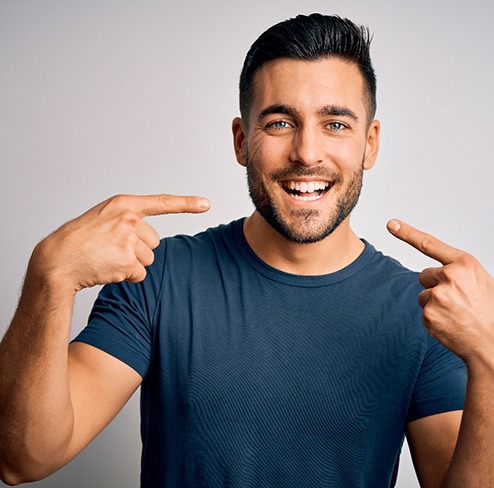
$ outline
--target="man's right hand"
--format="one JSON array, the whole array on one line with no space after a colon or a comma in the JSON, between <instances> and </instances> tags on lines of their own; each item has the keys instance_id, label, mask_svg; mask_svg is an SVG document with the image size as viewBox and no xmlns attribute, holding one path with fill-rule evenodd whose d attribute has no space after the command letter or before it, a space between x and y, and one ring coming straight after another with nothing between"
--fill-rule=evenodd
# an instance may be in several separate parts
<instances>
[{"instance_id":1,"label":"man's right hand","mask_svg":"<svg viewBox=\"0 0 494 488\"><path fill-rule=\"evenodd\" d=\"M186 212L197 213L209 210L209 202L203 198L165 195L145 196L119 195L106 200L60 228L38 244L32 255L18 308L10 326L0 344L0 478L13 484L42 478L58 469L81 451L114 417L142 381L140 375L128 365L92 346L75 342L68 347L73 298L78 290L95 285L127 280L135 283L145 278L147 267L154 261L153 249L157 247L160 239L154 229L143 220L146 216Z\"/></svg>"},{"instance_id":2,"label":"man's right hand","mask_svg":"<svg viewBox=\"0 0 494 488\"><path fill-rule=\"evenodd\" d=\"M145 267L151 265L154 259L153 249L159 245L160 237L152 227L142 219L146 217L172 213L199 213L207 211L210 205L208 199L192 196L176 196L163 194L142 196L130 195L120 195L112 197L94 207L79 217L67 223L38 244L33 254L30 265L30 272L39 277L54 279L57 285L75 292L91 286L126 280L132 282L142 281L146 275Z\"/></svg>"}]
</instances>

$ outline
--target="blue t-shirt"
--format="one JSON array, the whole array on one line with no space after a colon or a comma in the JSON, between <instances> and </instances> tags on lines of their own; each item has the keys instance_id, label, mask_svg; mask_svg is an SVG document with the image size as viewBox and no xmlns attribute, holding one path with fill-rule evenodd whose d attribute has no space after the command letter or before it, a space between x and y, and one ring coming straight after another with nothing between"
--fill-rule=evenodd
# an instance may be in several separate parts
<instances>
[{"instance_id":1,"label":"blue t-shirt","mask_svg":"<svg viewBox=\"0 0 494 488\"><path fill-rule=\"evenodd\" d=\"M155 251L155 260L142 284L125 283L106 285L97 299L87 327L76 339L93 345L124 361L141 375L142 487L270 488L379 487L393 486L406 423L422 417L463 408L466 382L466 367L456 356L429 336L422 323L417 297L422 288L416 275L365 242L365 250L352 264L335 273L318 276L297 276L272 268L257 257L246 242L240 220L193 236L180 236L164 239Z\"/></svg>"}]
</instances>

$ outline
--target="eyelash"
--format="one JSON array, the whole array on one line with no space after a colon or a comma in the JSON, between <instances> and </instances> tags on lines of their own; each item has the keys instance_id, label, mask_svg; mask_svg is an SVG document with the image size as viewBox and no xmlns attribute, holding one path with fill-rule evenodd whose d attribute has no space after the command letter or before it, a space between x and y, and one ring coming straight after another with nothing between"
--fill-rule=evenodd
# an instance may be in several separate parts
<instances>
[{"instance_id":1,"label":"eyelash","mask_svg":"<svg viewBox=\"0 0 494 488\"><path fill-rule=\"evenodd\" d=\"M290 125L288 121L284 120L275 120L277 121L270 122L267 126L267 128L272 128L276 130L280 130L288 128ZM279 127L278 125L280 124L285 124L285 126L283 127Z\"/></svg>"},{"instance_id":2,"label":"eyelash","mask_svg":"<svg viewBox=\"0 0 494 488\"><path fill-rule=\"evenodd\" d=\"M275 120L266 125L268 129L282 130L291 127L291 125L288 121L284 120ZM337 132L344 130L348 128L344 123L336 121L332 121L327 124L327 127L331 130ZM280 128L280 124L284 124L284 126Z\"/></svg>"},{"instance_id":3,"label":"eyelash","mask_svg":"<svg viewBox=\"0 0 494 488\"><path fill-rule=\"evenodd\" d=\"M347 128L347 126L341 122L331 122L327 124L330 129L333 130L337 131L341 131ZM331 128L331 126L335 126L336 125L340 127L338 128Z\"/></svg>"}]
</instances>

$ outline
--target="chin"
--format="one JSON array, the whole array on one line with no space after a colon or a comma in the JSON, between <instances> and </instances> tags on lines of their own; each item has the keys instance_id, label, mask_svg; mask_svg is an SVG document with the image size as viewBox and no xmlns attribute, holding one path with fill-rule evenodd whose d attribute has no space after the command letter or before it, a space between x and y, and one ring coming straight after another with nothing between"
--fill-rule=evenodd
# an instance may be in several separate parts
<instances>
[{"instance_id":1,"label":"chin","mask_svg":"<svg viewBox=\"0 0 494 488\"><path fill-rule=\"evenodd\" d=\"M346 215L337 215L336 217L325 222L317 222L319 211L311 209L297 211L297 221L294 222L284 218L277 212L263 212L258 209L259 212L271 227L289 241L300 244L309 244L319 242L323 240L332 234L346 217Z\"/></svg>"}]
</instances>

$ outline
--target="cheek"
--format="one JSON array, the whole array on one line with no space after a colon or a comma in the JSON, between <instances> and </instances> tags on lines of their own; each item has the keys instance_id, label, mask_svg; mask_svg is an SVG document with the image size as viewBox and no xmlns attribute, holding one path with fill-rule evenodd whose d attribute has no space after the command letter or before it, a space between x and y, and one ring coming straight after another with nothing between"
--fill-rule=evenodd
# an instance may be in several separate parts
<instances>
[{"instance_id":1,"label":"cheek","mask_svg":"<svg viewBox=\"0 0 494 488\"><path fill-rule=\"evenodd\" d=\"M285 141L280 138L259 138L253 137L248 145L248 155L250 160L254 162L260 171L267 172L285 165L288 160L289 149Z\"/></svg>"},{"instance_id":2,"label":"cheek","mask_svg":"<svg viewBox=\"0 0 494 488\"><path fill-rule=\"evenodd\" d=\"M251 164L259 174L269 172L269 158L266 157L265 151L263 147L253 144L247 147L247 157Z\"/></svg>"},{"instance_id":3,"label":"cheek","mask_svg":"<svg viewBox=\"0 0 494 488\"><path fill-rule=\"evenodd\" d=\"M339 144L335 145L329 152L340 167L341 171L349 170L354 171L356 167L360 167L364 159L365 149L365 145L356 144L355 141L339 141Z\"/></svg>"}]
</instances>

